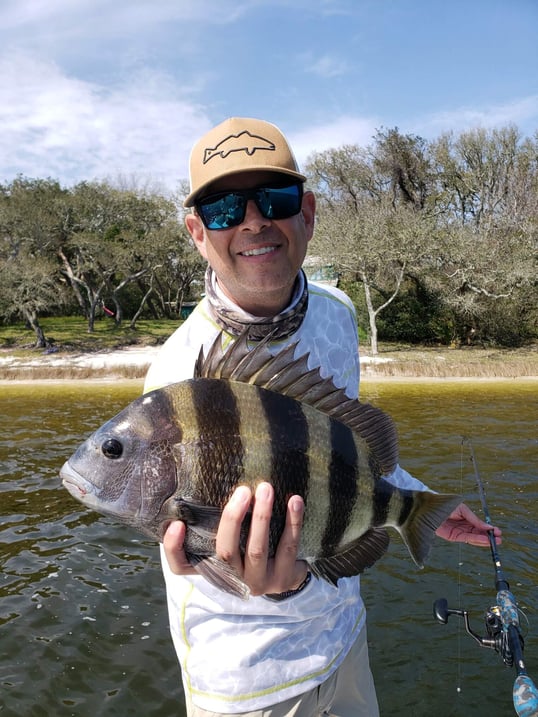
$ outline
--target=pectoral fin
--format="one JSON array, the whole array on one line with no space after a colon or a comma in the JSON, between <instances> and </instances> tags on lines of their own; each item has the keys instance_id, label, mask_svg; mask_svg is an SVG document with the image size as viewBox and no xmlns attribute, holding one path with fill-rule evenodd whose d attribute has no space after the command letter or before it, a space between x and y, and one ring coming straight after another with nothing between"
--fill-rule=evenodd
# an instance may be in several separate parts
<instances>
[{"instance_id":1,"label":"pectoral fin","mask_svg":"<svg viewBox=\"0 0 538 717\"><path fill-rule=\"evenodd\" d=\"M190 529L206 539L215 538L220 520L222 512L220 508L214 506L210 506L188 500L184 498L180 498L176 500L177 506L177 519L183 521Z\"/></svg>"}]
</instances>

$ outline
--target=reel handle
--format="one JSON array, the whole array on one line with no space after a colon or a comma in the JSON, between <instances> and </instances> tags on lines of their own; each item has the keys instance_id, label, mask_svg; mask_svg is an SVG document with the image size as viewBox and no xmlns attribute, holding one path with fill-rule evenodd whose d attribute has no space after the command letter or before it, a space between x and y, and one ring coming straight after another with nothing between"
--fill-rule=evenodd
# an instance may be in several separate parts
<instances>
[{"instance_id":1,"label":"reel handle","mask_svg":"<svg viewBox=\"0 0 538 717\"><path fill-rule=\"evenodd\" d=\"M444 598L439 598L434 602L433 609L433 613L436 620L442 624L447 624L450 615L456 615L463 618L466 631L480 646L498 649L498 638L492 635L482 637L475 633L470 626L468 611L457 609L452 609L448 607L448 601Z\"/></svg>"},{"instance_id":2,"label":"reel handle","mask_svg":"<svg viewBox=\"0 0 538 717\"><path fill-rule=\"evenodd\" d=\"M448 607L448 602L446 598L439 598L434 602L433 611L434 616L437 621L442 624L447 624L450 615L457 615L465 619L467 615L467 612L462 610L452 609Z\"/></svg>"}]
</instances>

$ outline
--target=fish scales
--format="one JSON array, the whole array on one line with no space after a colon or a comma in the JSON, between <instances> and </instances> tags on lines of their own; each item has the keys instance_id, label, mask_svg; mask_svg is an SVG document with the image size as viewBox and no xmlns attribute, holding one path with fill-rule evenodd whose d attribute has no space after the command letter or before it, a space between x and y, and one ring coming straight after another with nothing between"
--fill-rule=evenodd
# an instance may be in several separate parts
<instances>
[{"instance_id":1,"label":"fish scales","mask_svg":"<svg viewBox=\"0 0 538 717\"><path fill-rule=\"evenodd\" d=\"M375 563L388 548L387 526L397 528L416 563L421 566L429 552L435 531L460 501L459 497L402 490L385 479L398 464L398 441L392 420L379 409L347 397L330 379L322 378L317 368L308 368L308 355L294 357L296 345L289 345L274 356L268 348L270 337L251 348L245 333L225 353L220 335L206 356L198 359L194 378L152 392L136 400L94 433L65 464L60 472L66 489L89 507L114 516L160 541L169 522L179 518L186 523L185 551L195 568L216 586L241 597L248 597L248 588L237 574L215 556L215 537L222 509L238 484L245 484L254 489L261 480L272 482L275 496L269 548L273 555L285 522L287 501L292 494L300 494L306 502L299 556L307 560L314 574L335 584L342 577L358 574ZM244 551L248 532L246 518L240 545Z\"/></svg>"},{"instance_id":2,"label":"fish scales","mask_svg":"<svg viewBox=\"0 0 538 717\"><path fill-rule=\"evenodd\" d=\"M345 532L352 521L360 520L361 524L383 525L388 517L391 492L381 492L377 515L371 520L372 485L370 480L363 481L358 491L358 455L366 456L362 470L365 475L370 475L372 468L366 445L344 425L311 408L279 394L238 383L223 384L220 380L203 382L189 381L196 413L197 427L193 434L196 445L196 463L188 462L188 473L191 477L191 499L222 508L238 483L245 483L254 490L263 477L275 485L275 503L271 545L272 553L283 526L287 500L293 494L301 494L309 507L305 520L305 528L301 554L305 556L318 553L324 557L352 538ZM308 496L310 484L315 501L310 502ZM189 477L180 475L180 483L185 485Z\"/></svg>"},{"instance_id":3,"label":"fish scales","mask_svg":"<svg viewBox=\"0 0 538 717\"><path fill-rule=\"evenodd\" d=\"M274 392L237 383L229 384L222 403L217 401L222 388L218 381L218 393L210 398L209 405L205 405L208 395L206 383L193 383L194 404L200 401L199 393L204 393L204 411L197 410L200 436L211 435L211 441L201 441L201 464L196 472L198 478L192 498L222 508L237 485L244 482L254 490L262 479L272 483L275 489L275 502L270 553L273 553L284 523L287 501L292 494L302 495L308 508L301 554L306 556L318 552L326 556L338 547L354 513L353 509L359 495L357 485L359 453L365 454L366 445L356 446L358 440L346 426L309 407ZM365 480L360 497L371 499L371 483ZM233 401L229 401L229 393L233 394ZM208 411L212 416L207 424Z\"/></svg>"},{"instance_id":4,"label":"fish scales","mask_svg":"<svg viewBox=\"0 0 538 717\"><path fill-rule=\"evenodd\" d=\"M244 449L242 431L242 419L232 384L215 380L200 383L190 381L191 396L196 416L196 436L194 446L198 461L193 497L203 504L223 506L233 490L244 478Z\"/></svg>"},{"instance_id":5,"label":"fish scales","mask_svg":"<svg viewBox=\"0 0 538 717\"><path fill-rule=\"evenodd\" d=\"M310 470L310 452L311 440L308 420L301 404L277 393L257 387L256 396L266 423L268 440L266 447L269 457L270 466L267 473L257 472L253 477L258 482L264 478L273 484L275 491L270 547L270 552L274 553L279 536L284 528L287 503L291 495L297 494L303 496L305 502L309 502ZM252 413L249 409L246 420L250 421ZM237 389L246 385L237 383Z\"/></svg>"},{"instance_id":6,"label":"fish scales","mask_svg":"<svg viewBox=\"0 0 538 717\"><path fill-rule=\"evenodd\" d=\"M355 442L355 438L348 427L331 419L330 424L330 443L331 451L328 469L329 507L326 526L321 543L321 556L330 555L341 542L353 517L353 512L359 493L358 479L359 475L359 451Z\"/></svg>"}]
</instances>

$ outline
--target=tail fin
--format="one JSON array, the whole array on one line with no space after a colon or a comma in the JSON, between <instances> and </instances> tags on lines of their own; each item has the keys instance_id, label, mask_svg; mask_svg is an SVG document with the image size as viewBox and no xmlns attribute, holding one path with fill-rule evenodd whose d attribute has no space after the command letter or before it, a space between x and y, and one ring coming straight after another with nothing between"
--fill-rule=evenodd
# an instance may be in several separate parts
<instances>
[{"instance_id":1,"label":"tail fin","mask_svg":"<svg viewBox=\"0 0 538 717\"><path fill-rule=\"evenodd\" d=\"M442 524L462 501L460 495L440 494L424 491L414 492L414 507L405 522L400 526L395 526L399 532L413 559L418 566L422 568L430 553L437 528Z\"/></svg>"}]
</instances>

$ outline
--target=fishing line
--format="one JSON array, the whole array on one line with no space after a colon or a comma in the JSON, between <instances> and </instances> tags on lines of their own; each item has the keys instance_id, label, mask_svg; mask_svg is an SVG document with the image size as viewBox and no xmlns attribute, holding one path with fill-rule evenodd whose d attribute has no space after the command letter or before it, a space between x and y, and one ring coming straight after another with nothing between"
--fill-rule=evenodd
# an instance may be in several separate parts
<instances>
[{"instance_id":1,"label":"fishing line","mask_svg":"<svg viewBox=\"0 0 538 717\"><path fill-rule=\"evenodd\" d=\"M450 609L446 598L440 598L434 602L434 616L441 624L447 624L450 615L457 615L463 619L466 631L480 646L492 649L499 654L506 666L515 668L516 674L512 690L512 700L517 717L538 717L538 688L528 674L524 660L524 639L521 632L519 616L521 612L504 573L496 541L494 528L490 516L484 487L474 455L474 451L469 439L463 438L462 443L468 446L474 470L476 483L486 523L491 526L487 532L494 571L496 596L495 603L485 613L485 632L482 636L471 628L468 611L463 609ZM458 630L458 657L461 653L460 640L461 630ZM461 691L461 671L460 673L458 691ZM461 583L461 571L458 571L458 583Z\"/></svg>"},{"instance_id":2,"label":"fishing line","mask_svg":"<svg viewBox=\"0 0 538 717\"><path fill-rule=\"evenodd\" d=\"M461 624L459 623L457 633L457 643L458 665L458 669L456 690L457 694L461 694L462 690L462 639L463 629ZM458 544L458 602L460 606L463 604L462 597L462 577L463 555L463 545L460 541ZM463 483L464 467L463 444L463 440L460 444L460 486L459 493L463 501Z\"/></svg>"}]
</instances>

